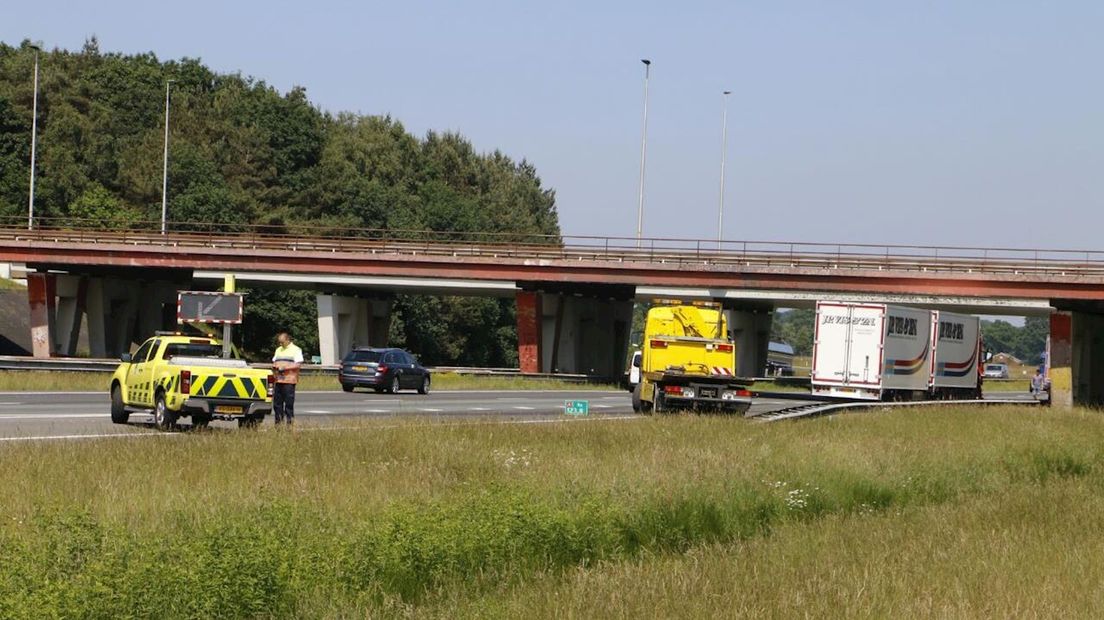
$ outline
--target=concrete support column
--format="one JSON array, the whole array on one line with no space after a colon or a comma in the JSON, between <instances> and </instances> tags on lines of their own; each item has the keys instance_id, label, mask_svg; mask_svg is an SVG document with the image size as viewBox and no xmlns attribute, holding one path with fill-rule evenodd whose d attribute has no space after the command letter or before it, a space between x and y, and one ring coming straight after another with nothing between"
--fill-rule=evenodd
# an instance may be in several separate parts
<instances>
[{"instance_id":1,"label":"concrete support column","mask_svg":"<svg viewBox=\"0 0 1104 620\"><path fill-rule=\"evenodd\" d=\"M586 374L610 378L618 376L623 372L628 349L633 307L633 301L601 299L572 295L540 295L541 321L541 342L539 346L542 371L572 374Z\"/></svg>"},{"instance_id":2,"label":"concrete support column","mask_svg":"<svg viewBox=\"0 0 1104 620\"><path fill-rule=\"evenodd\" d=\"M89 353L92 358L103 358L108 356L106 345L104 282L102 278L88 278L85 299L85 310L87 318L86 322L88 333Z\"/></svg>"},{"instance_id":3,"label":"concrete support column","mask_svg":"<svg viewBox=\"0 0 1104 620\"><path fill-rule=\"evenodd\" d=\"M322 364L331 365L337 364L354 346L387 346L390 323L390 300L367 299L327 294L317 294L316 301L318 310L319 352Z\"/></svg>"},{"instance_id":4,"label":"concrete support column","mask_svg":"<svg viewBox=\"0 0 1104 620\"><path fill-rule=\"evenodd\" d=\"M388 346L390 333L392 299L371 299L365 300L370 311L370 322L368 334L368 340L364 343L372 346L383 347Z\"/></svg>"},{"instance_id":5,"label":"concrete support column","mask_svg":"<svg viewBox=\"0 0 1104 620\"><path fill-rule=\"evenodd\" d=\"M29 273L27 277L31 335L33 356L37 358L47 358L52 356L55 330L55 314L56 278L55 274L39 273Z\"/></svg>"},{"instance_id":6,"label":"concrete support column","mask_svg":"<svg viewBox=\"0 0 1104 620\"><path fill-rule=\"evenodd\" d=\"M54 350L57 354L64 356L75 356L80 333L82 320L85 310L88 278L69 275L57 276L56 291L57 295L56 320L56 326Z\"/></svg>"},{"instance_id":7,"label":"concrete support column","mask_svg":"<svg viewBox=\"0 0 1104 620\"><path fill-rule=\"evenodd\" d=\"M1069 406L1073 405L1072 375L1073 349L1072 345L1073 335L1072 314L1068 312L1056 312L1050 316L1050 355L1048 360L1051 385L1052 404Z\"/></svg>"},{"instance_id":8,"label":"concrete support column","mask_svg":"<svg viewBox=\"0 0 1104 620\"><path fill-rule=\"evenodd\" d=\"M541 295L535 292L525 291L519 291L516 296L516 311L519 367L522 373L537 373L542 372L541 345Z\"/></svg>"},{"instance_id":9,"label":"concrete support column","mask_svg":"<svg viewBox=\"0 0 1104 620\"><path fill-rule=\"evenodd\" d=\"M768 355L772 317L772 312L765 309L746 310L742 309L724 309L729 331L736 348L736 362L735 375L742 377L753 377L760 376L765 372Z\"/></svg>"},{"instance_id":10,"label":"concrete support column","mask_svg":"<svg viewBox=\"0 0 1104 620\"><path fill-rule=\"evenodd\" d=\"M1072 382L1073 402L1079 405L1097 407L1104 405L1104 315L1085 312L1074 312L1072 316Z\"/></svg>"}]
</instances>

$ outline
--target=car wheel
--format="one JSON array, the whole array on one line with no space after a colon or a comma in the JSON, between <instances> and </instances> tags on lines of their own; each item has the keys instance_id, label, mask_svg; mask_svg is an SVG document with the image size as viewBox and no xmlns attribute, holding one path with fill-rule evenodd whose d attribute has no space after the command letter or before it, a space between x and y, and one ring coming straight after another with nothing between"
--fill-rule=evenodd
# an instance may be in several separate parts
<instances>
[{"instance_id":1,"label":"car wheel","mask_svg":"<svg viewBox=\"0 0 1104 620\"><path fill-rule=\"evenodd\" d=\"M640 391L642 391L639 382L634 388L632 392L631 403L632 401L632 410L636 413L640 413L643 409Z\"/></svg>"},{"instance_id":2,"label":"car wheel","mask_svg":"<svg viewBox=\"0 0 1104 620\"><path fill-rule=\"evenodd\" d=\"M429 375L427 375L423 378L421 386L418 390L418 394L426 395L430 392L430 383L431 381Z\"/></svg>"},{"instance_id":3,"label":"car wheel","mask_svg":"<svg viewBox=\"0 0 1104 620\"><path fill-rule=\"evenodd\" d=\"M168 409L165 400L164 394L159 392L155 397L154 416L154 422L158 429L165 431L171 430L176 427L177 414Z\"/></svg>"},{"instance_id":4,"label":"car wheel","mask_svg":"<svg viewBox=\"0 0 1104 620\"><path fill-rule=\"evenodd\" d=\"M397 375L393 377L389 391L393 394L399 393L400 389L400 381Z\"/></svg>"},{"instance_id":5,"label":"car wheel","mask_svg":"<svg viewBox=\"0 0 1104 620\"><path fill-rule=\"evenodd\" d=\"M117 385L112 388L111 397L111 419L113 423L119 424L123 424L127 423L129 416L124 403L121 393L121 387Z\"/></svg>"},{"instance_id":6,"label":"car wheel","mask_svg":"<svg viewBox=\"0 0 1104 620\"><path fill-rule=\"evenodd\" d=\"M350 384L342 384L342 388L344 392L349 393L353 392L355 386Z\"/></svg>"}]
</instances>

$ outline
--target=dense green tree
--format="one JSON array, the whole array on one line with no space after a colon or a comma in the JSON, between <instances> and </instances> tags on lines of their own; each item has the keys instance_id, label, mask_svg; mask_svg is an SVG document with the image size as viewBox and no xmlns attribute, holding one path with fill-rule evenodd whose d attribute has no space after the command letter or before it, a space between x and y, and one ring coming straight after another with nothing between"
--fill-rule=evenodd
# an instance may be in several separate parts
<instances>
[{"instance_id":1,"label":"dense green tree","mask_svg":"<svg viewBox=\"0 0 1104 620\"><path fill-rule=\"evenodd\" d=\"M165 84L172 79L169 154L168 219L182 226L201 226L229 230L260 223L290 234L325 234L325 227L387 230L390 235L437 231L460 237L493 232L497 239L555 243L559 234L554 192L545 188L531 163L515 161L501 152L478 153L467 139L453 132L430 132L420 140L391 117L323 113L311 103L302 87L282 93L262 81L236 74L217 74L195 59L163 61L151 53L127 55L101 52L99 41L91 37L80 51L53 50L41 53L36 215L99 226L156 226L161 212ZM516 365L513 300L401 296L395 305L391 333L430 363ZM0 43L0 217L25 215L32 109L33 52L26 41L15 47ZM317 353L315 304L312 292L264 291L251 291L242 338L247 350L267 349L273 328L291 328L305 347Z\"/></svg>"},{"instance_id":2,"label":"dense green tree","mask_svg":"<svg viewBox=\"0 0 1104 620\"><path fill-rule=\"evenodd\" d=\"M795 355L802 356L808 356L812 354L815 324L815 309L789 309L774 314L772 322L771 341L784 342L794 347Z\"/></svg>"}]
</instances>

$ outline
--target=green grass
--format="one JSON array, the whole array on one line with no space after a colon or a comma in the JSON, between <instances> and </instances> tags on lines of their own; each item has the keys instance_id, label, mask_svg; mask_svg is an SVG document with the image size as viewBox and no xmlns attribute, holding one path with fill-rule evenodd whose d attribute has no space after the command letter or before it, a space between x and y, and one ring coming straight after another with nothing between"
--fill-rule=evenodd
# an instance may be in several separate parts
<instances>
[{"instance_id":1,"label":"green grass","mask_svg":"<svg viewBox=\"0 0 1104 620\"><path fill-rule=\"evenodd\" d=\"M602 383L580 383L554 379L500 376L462 375L455 373L434 373L432 390L489 390L498 391L521 390L602 390L617 389L614 385ZM111 377L109 373L86 372L7 371L0 371L0 392L39 391L102 391L107 392ZM298 389L305 391L331 391L341 389L335 376L303 374Z\"/></svg>"},{"instance_id":2,"label":"green grass","mask_svg":"<svg viewBox=\"0 0 1104 620\"><path fill-rule=\"evenodd\" d=\"M1104 493L1104 417L1085 410L949 407L848 415L793 423L761 424L737 418L681 416L552 425L442 424L402 421L364 423L344 430L191 433L123 440L13 444L0 446L0 617L357 617L386 615L559 617L728 616L736 609L759 615L837 615L844 610L881 615L1053 615L1091 615L1093 600L1060 596L1092 582L1102 569L1093 563L1086 582L1065 578L1100 556L1093 546L1064 561L1053 558L1027 574L1063 569L1041 581L1021 577L1013 551L1026 539L1030 553L1042 554L1051 529L1082 534L1057 548L1074 551L1098 529ZM757 582L771 588L732 599Z\"/></svg>"}]
</instances>

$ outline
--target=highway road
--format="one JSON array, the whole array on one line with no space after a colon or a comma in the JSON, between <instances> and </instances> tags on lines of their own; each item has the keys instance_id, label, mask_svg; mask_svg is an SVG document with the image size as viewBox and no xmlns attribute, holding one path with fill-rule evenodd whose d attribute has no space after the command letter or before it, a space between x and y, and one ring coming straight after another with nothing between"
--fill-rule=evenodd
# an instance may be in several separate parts
<instances>
[{"instance_id":1,"label":"highway road","mask_svg":"<svg viewBox=\"0 0 1104 620\"><path fill-rule=\"evenodd\" d=\"M627 419L638 417L631 409L629 393L620 391L438 391L425 396L412 393L382 395L370 393L318 392L302 391L297 395L296 420L301 428L333 428L350 425L357 420L415 418L448 422L488 420L515 423L551 423L576 419L564 414L564 400L589 400L590 419L612 418ZM37 393L25 392L0 392L0 443L91 438L119 438L158 434L152 423L152 416L144 413L133 413L127 425L116 425L109 420L109 396L105 393L81 392ZM755 398L751 413L760 414L810 402L799 395ZM994 397L1030 400L1030 395L993 393ZM233 423L215 421L211 425L216 428L236 428ZM181 425L183 431L191 430L185 419ZM264 424L274 424L270 415Z\"/></svg>"},{"instance_id":2,"label":"highway road","mask_svg":"<svg viewBox=\"0 0 1104 620\"><path fill-rule=\"evenodd\" d=\"M589 400L590 419L634 417L628 392L618 391L437 391L425 396L413 393L387 394L302 391L297 394L296 421L302 427L336 427L354 420L416 417L440 421L474 421L485 419L523 423L551 422L572 419L564 414L564 400ZM133 412L127 425L112 424L109 415L109 398L106 393L78 392L42 393L0 392L0 442L127 436L156 434L151 415ZM777 398L761 398L754 401L753 413L785 408L803 401ZM235 424L215 421L211 427L234 428ZM188 431L188 421L183 419L181 427ZM274 423L269 415L266 425Z\"/></svg>"}]
</instances>

